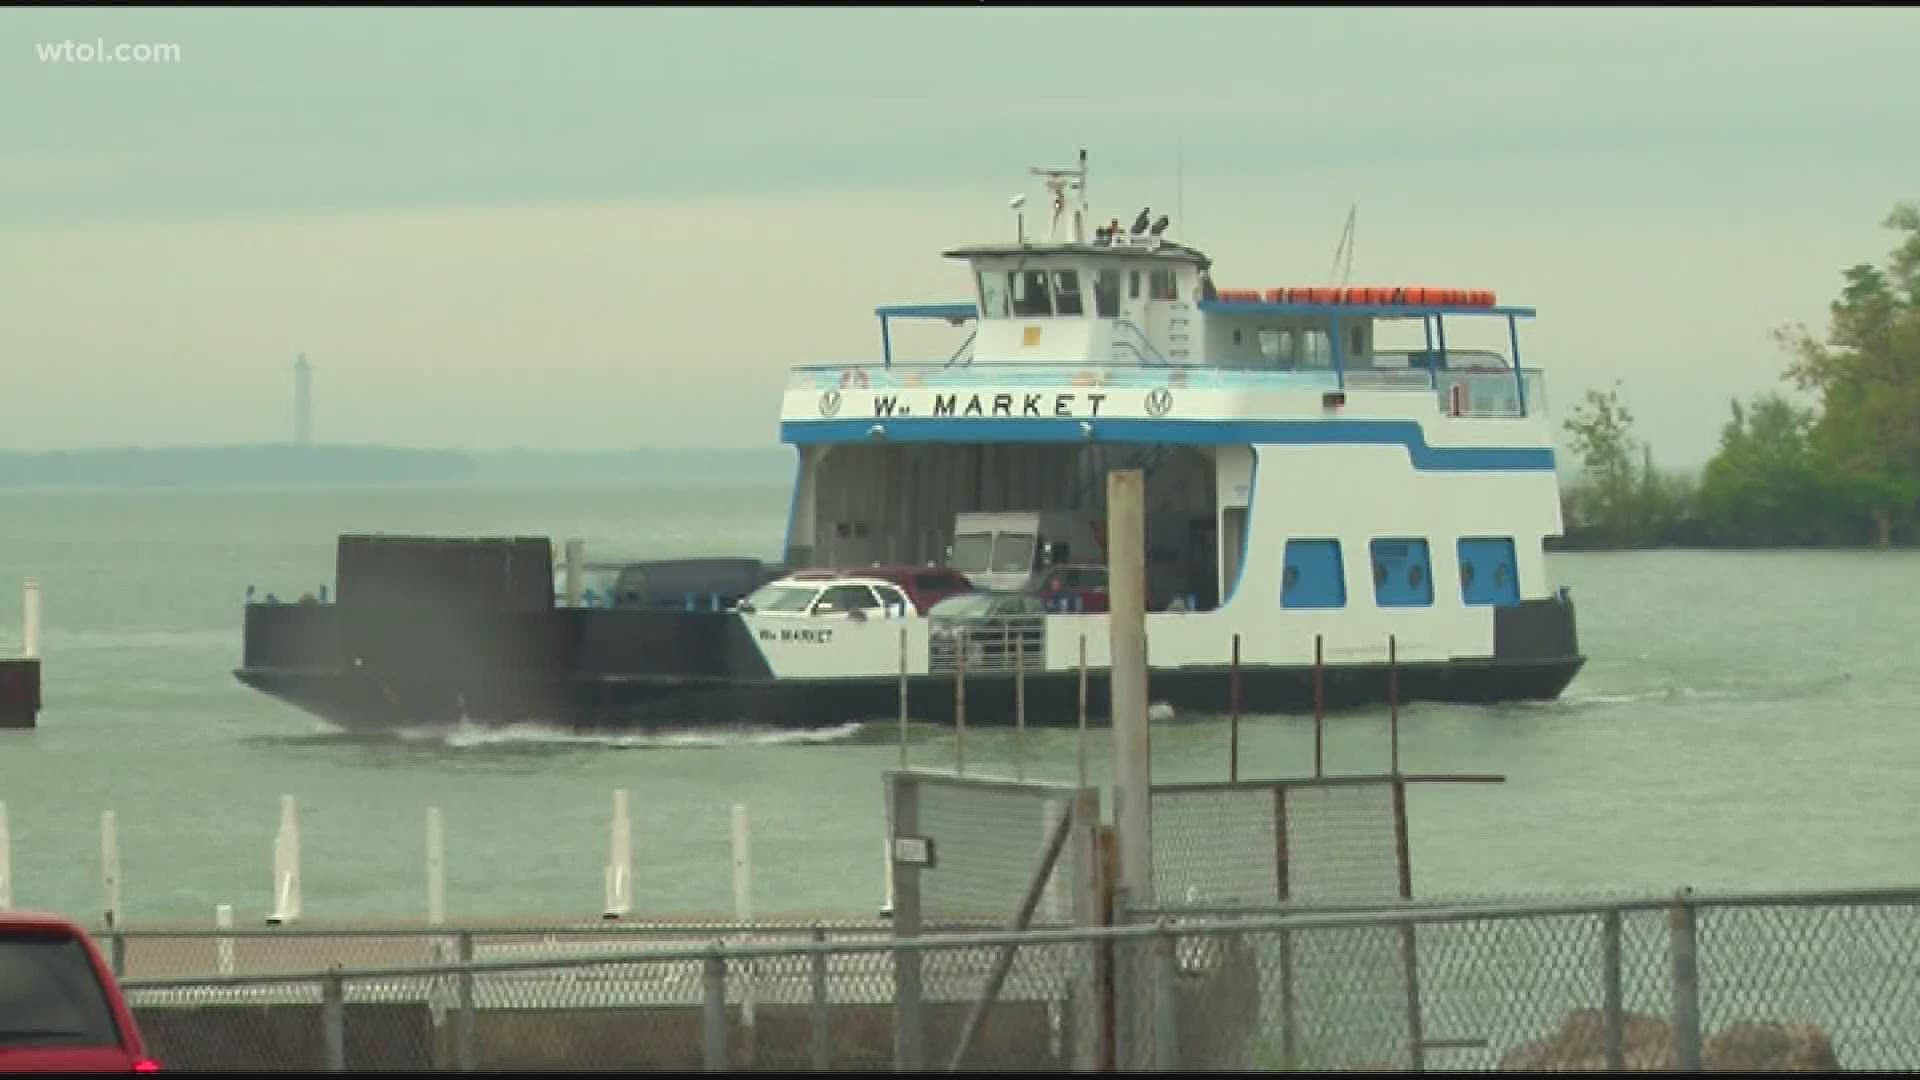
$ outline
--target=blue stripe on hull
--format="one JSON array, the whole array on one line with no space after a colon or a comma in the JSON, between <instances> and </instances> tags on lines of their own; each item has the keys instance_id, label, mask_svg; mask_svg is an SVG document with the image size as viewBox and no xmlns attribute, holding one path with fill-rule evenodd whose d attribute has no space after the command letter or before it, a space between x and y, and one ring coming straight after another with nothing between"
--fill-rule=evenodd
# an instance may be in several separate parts
<instances>
[{"instance_id":1,"label":"blue stripe on hull","mask_svg":"<svg viewBox=\"0 0 1920 1080\"><path fill-rule=\"evenodd\" d=\"M1425 471L1554 471L1554 453L1551 447L1438 447L1428 444L1420 423L1409 420L1160 420L1122 419L1084 421L1093 427L1092 440L1106 442L1188 445L1401 445L1407 449L1414 469ZM918 417L878 417L814 421L783 421L781 440L794 445L869 441L872 426L883 425L887 442L950 442L1059 443L1085 441L1081 420L1052 418L962 419Z\"/></svg>"}]
</instances>

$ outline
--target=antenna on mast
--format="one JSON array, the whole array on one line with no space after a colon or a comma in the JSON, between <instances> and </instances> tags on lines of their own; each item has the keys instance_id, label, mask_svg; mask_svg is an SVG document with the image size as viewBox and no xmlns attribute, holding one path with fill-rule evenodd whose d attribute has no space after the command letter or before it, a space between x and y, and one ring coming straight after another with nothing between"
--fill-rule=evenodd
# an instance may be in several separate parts
<instances>
[{"instance_id":1,"label":"antenna on mast","mask_svg":"<svg viewBox=\"0 0 1920 1080\"><path fill-rule=\"evenodd\" d=\"M1085 244L1084 228L1089 214L1086 187L1088 171L1086 150L1081 148L1077 167L1072 169L1052 169L1035 167L1030 169L1030 174L1046 178L1046 185L1052 196L1052 223L1049 230L1049 240L1054 238L1061 218L1066 208L1065 192L1070 189L1078 193L1079 197L1073 216L1071 241Z\"/></svg>"},{"instance_id":2,"label":"antenna on mast","mask_svg":"<svg viewBox=\"0 0 1920 1080\"><path fill-rule=\"evenodd\" d=\"M1333 263L1329 273L1329 284L1343 287L1349 283L1351 274L1355 242L1357 218L1357 204L1353 204L1350 208L1340 241L1334 254ZM1341 262L1344 254L1344 268Z\"/></svg>"}]
</instances>

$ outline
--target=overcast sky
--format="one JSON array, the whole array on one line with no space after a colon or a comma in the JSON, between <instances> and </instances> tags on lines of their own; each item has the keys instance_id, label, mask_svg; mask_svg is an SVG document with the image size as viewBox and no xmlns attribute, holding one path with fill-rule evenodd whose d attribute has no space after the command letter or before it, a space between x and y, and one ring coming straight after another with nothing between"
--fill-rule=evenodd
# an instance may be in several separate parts
<instances>
[{"instance_id":1,"label":"overcast sky","mask_svg":"<svg viewBox=\"0 0 1920 1080\"><path fill-rule=\"evenodd\" d=\"M264 9L4 10L0 19L0 447L30 448L287 439L294 353L313 359L318 439L449 447L771 444L785 367L878 356L875 304L964 297L965 269L938 257L942 247L1011 236L1006 197L1029 188L1026 169L1090 152L1096 214L1128 218L1142 205L1178 212L1171 234L1212 254L1222 288L1321 282L1350 204L1359 204L1354 282L1462 284L1541 310L1522 340L1525 361L1544 366L1556 411L1618 377L1662 461L1695 465L1711 452L1730 397L1784 385L1769 328L1796 319L1823 329L1842 266L1881 259L1892 239L1878 224L1896 200L1920 198L1918 12L1910 9L776 9ZM68 41L178 45L176 63L45 63L38 48ZM956 343L943 328L908 336L907 346L943 356Z\"/></svg>"}]
</instances>

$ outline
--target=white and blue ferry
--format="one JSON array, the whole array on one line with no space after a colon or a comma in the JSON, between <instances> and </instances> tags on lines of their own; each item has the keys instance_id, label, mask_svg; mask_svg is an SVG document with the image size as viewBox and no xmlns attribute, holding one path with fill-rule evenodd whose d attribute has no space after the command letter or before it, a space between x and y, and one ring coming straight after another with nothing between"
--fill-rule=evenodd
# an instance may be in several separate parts
<instances>
[{"instance_id":1,"label":"white and blue ferry","mask_svg":"<svg viewBox=\"0 0 1920 1080\"><path fill-rule=\"evenodd\" d=\"M1093 710L1105 715L1106 617L1065 593L1065 602L1022 601L1020 589L1053 571L1102 565L1107 471L1137 466L1146 476L1151 696L1188 712L1227 709L1235 637L1243 708L1253 713L1309 709L1319 688L1330 708L1386 698L1391 638L1401 700L1486 702L1557 697L1582 667L1570 594L1550 578L1544 543L1562 531L1551 425L1539 370L1520 366L1520 326L1534 310L1498 304L1490 291L1418 287L1216 287L1207 255L1170 237L1166 215L1096 222L1088 206L1085 152L1074 169L1036 169L1051 197L1048 235L956 248L972 294L966 301L882 307L878 361L794 369L782 399L780 434L798 458L783 560L768 583L715 563L730 584L704 591L675 563L671 603L633 587L593 605L555 595L549 541L342 537L336 595L327 603L248 603L243 682L349 727L447 720L618 728L735 721L810 726L897 715L903 682L915 718L947 720L963 677L968 723L1011 722L1018 680L1031 724L1075 722L1083 649ZM892 577L800 573L883 565L956 569L993 594L920 612ZM942 319L971 331L957 352L926 363L895 358L889 328L896 319ZM711 590L740 602L680 603Z\"/></svg>"}]
</instances>

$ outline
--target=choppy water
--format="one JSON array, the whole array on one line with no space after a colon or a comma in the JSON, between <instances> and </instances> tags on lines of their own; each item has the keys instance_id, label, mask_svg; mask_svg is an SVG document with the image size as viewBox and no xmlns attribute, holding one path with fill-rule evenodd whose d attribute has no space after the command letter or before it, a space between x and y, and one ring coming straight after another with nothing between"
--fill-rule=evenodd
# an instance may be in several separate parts
<instances>
[{"instance_id":1,"label":"choppy water","mask_svg":"<svg viewBox=\"0 0 1920 1080\"><path fill-rule=\"evenodd\" d=\"M299 797L308 916L423 912L424 809L437 805L446 817L449 907L455 915L596 913L613 788L630 788L636 817L636 907L654 913L730 911L729 806L744 802L752 813L755 910L870 913L881 898L881 772L899 759L891 726L589 738L540 729L404 731L383 739L343 735L234 683L245 586L296 594L331 579L334 535L351 530L582 535L593 554L776 553L789 497L781 487L631 488L0 493L0 653L18 647L20 577L33 573L45 582L46 708L39 731L0 734L0 797L11 815L15 904L94 914L100 909L99 816L117 813L128 919L201 919L223 901L249 919L268 909L271 843L282 793ZM1553 571L1575 590L1589 665L1561 702L1488 708L1415 705L1402 711L1402 758L1409 772L1500 772L1505 785L1416 789L1410 798L1416 891L1426 893L1821 887L1915 882L1920 833L1908 810L1920 760L1920 672L1910 640L1920 552L1661 553L1554 555ZM1228 737L1221 718L1180 716L1154 724L1156 779L1222 778ZM1242 725L1242 773L1294 776L1312 768L1310 720L1254 716ZM1379 771L1387 763L1385 710L1331 719L1326 760L1331 771ZM1073 732L1029 732L1027 773L1070 780L1077 756ZM1012 733L969 732L968 768L1012 773ZM950 733L917 727L910 752L918 763L952 762ZM1094 778L1108 776L1105 735L1096 732L1089 754Z\"/></svg>"}]
</instances>

